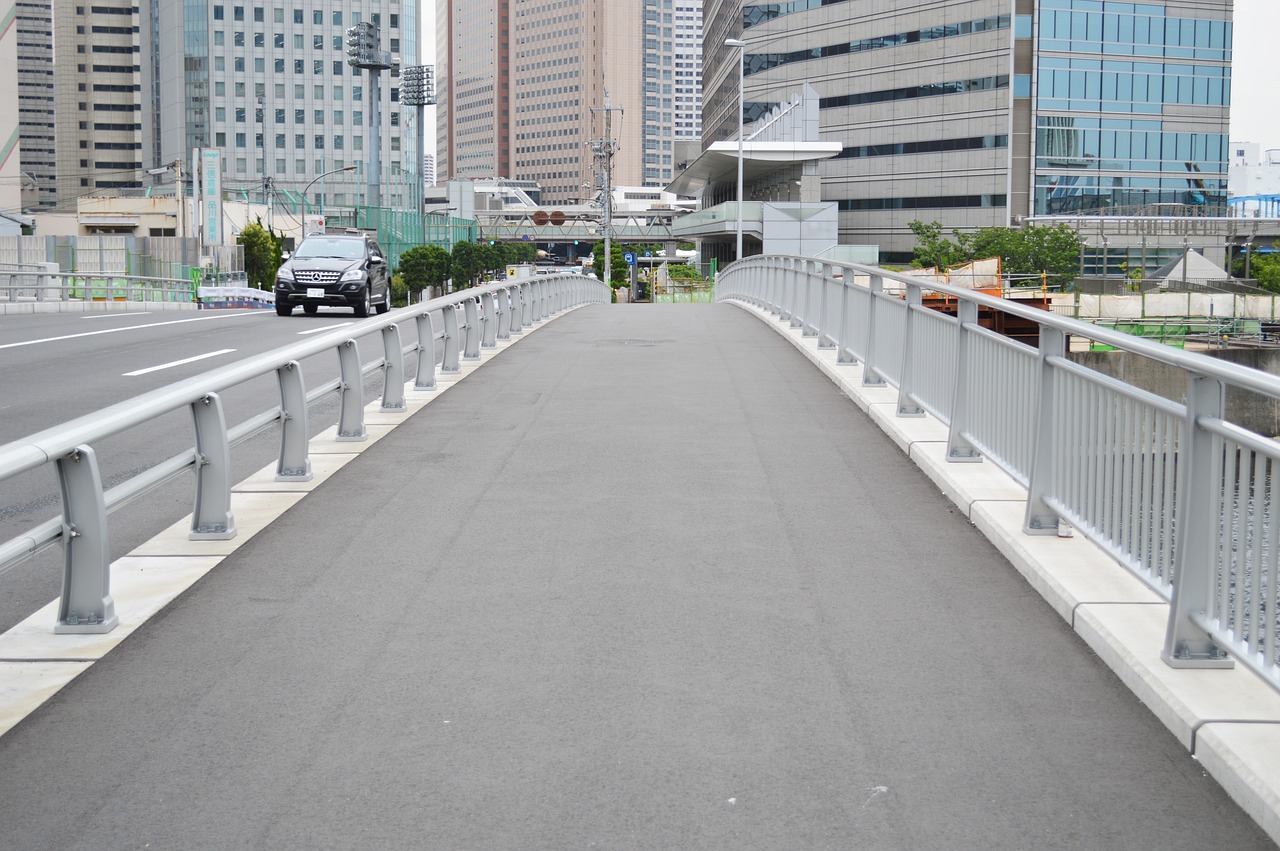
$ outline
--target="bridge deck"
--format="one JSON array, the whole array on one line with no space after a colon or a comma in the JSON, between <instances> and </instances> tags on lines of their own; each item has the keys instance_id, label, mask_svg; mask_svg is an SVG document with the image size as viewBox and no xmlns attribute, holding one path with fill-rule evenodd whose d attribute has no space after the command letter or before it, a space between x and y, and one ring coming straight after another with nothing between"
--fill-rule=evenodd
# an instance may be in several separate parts
<instances>
[{"instance_id":1,"label":"bridge deck","mask_svg":"<svg viewBox=\"0 0 1280 851\"><path fill-rule=\"evenodd\" d=\"M7 847L588 847L811 848L1270 847L1266 837L1000 555L872 423L784 341L734 306L584 307L521 341L366 451L0 741L0 819Z\"/></svg>"}]
</instances>

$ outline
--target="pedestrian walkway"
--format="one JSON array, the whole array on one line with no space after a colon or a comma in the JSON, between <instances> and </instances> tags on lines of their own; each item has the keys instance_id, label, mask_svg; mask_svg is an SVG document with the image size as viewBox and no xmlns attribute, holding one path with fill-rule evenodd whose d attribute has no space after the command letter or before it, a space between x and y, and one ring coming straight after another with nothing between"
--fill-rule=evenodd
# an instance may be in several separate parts
<instances>
[{"instance_id":1,"label":"pedestrian walkway","mask_svg":"<svg viewBox=\"0 0 1280 851\"><path fill-rule=\"evenodd\" d=\"M974 526L866 415L783 339L742 309L724 304L581 307L528 335L350 461L0 740L0 822L6 847L357 848L1137 848L1272 847L1264 834Z\"/></svg>"}]
</instances>

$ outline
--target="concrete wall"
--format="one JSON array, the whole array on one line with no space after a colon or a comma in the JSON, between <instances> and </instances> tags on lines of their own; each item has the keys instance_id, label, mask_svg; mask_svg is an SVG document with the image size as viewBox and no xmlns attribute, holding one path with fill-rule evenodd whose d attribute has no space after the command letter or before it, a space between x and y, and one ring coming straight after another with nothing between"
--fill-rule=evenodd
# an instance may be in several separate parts
<instances>
[{"instance_id":1,"label":"concrete wall","mask_svg":"<svg viewBox=\"0 0 1280 851\"><path fill-rule=\"evenodd\" d=\"M1070 354L1071 360L1096 371L1121 380L1167 399L1181 403L1186 400L1187 380L1182 370L1125 352L1074 352ZM1227 395L1227 420L1265 436L1280 436L1280 402L1242 390L1229 388ZM1208 356L1275 375L1280 375L1280 350L1236 349L1203 351Z\"/></svg>"}]
</instances>

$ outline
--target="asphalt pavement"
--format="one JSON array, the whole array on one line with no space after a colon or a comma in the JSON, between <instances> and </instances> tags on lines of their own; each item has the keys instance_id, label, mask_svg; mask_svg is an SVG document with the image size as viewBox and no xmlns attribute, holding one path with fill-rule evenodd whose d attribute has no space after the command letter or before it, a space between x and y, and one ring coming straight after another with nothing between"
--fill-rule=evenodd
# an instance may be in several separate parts
<instances>
[{"instance_id":1,"label":"asphalt pavement","mask_svg":"<svg viewBox=\"0 0 1280 851\"><path fill-rule=\"evenodd\" d=\"M0 846L16 848L825 848L860 849L1273 847L1259 828L894 444L790 345L734 306L617 305L580 308L521 340L369 448L0 740Z\"/></svg>"}]
</instances>

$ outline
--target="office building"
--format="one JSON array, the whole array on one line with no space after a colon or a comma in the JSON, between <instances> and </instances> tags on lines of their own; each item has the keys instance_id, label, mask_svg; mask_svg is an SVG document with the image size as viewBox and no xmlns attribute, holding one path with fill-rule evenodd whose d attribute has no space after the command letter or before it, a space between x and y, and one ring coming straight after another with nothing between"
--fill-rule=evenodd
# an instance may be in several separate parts
<instances>
[{"instance_id":1,"label":"office building","mask_svg":"<svg viewBox=\"0 0 1280 851\"><path fill-rule=\"evenodd\" d=\"M696 73L697 0L448 0L438 5L437 35L438 149L437 180L504 178L538 182L545 204L569 204L590 196L603 185L602 161L592 155L592 142L613 140L612 184L662 187L672 176L677 121L693 126L699 86L687 79ZM685 72L677 94L677 61Z\"/></svg>"},{"instance_id":2,"label":"office building","mask_svg":"<svg viewBox=\"0 0 1280 851\"><path fill-rule=\"evenodd\" d=\"M336 5L223 2L219 0L154 0L153 15L145 17L153 61L144 63L145 134L149 145L149 166L189 159L192 148L220 148L226 190L260 191L265 177L271 177L276 191L297 193L314 183L307 200L339 208L365 204L372 132L369 125L371 97L378 96L381 114L381 205L416 210L421 187L416 133L404 132L399 100L398 67L418 65L418 0L382 4L368 0ZM373 74L347 64L346 29L364 21L379 26L379 46L398 60L397 68L377 74L378 92L372 90ZM322 175L352 165L358 169L319 180Z\"/></svg>"},{"instance_id":3,"label":"office building","mask_svg":"<svg viewBox=\"0 0 1280 851\"><path fill-rule=\"evenodd\" d=\"M738 53L725 38L745 40L744 110L748 123L782 102L804 82L820 94L821 138L843 143L842 153L821 165L822 198L839 205L841 242L879 244L883 262L909 261L914 241L907 224L913 220L940 221L945 231L1017 224L1036 217L1089 215L1139 209L1218 211L1226 197L1232 0L1180 0L1176 3L1079 0L794 0L782 3L705 0L704 145L734 137L737 129Z\"/></svg>"},{"instance_id":4,"label":"office building","mask_svg":"<svg viewBox=\"0 0 1280 851\"><path fill-rule=\"evenodd\" d=\"M19 0L15 4L17 66L15 76L19 131L20 166L23 180L22 208L52 207L56 198L55 171L55 127L53 13L52 0Z\"/></svg>"},{"instance_id":5,"label":"office building","mask_svg":"<svg viewBox=\"0 0 1280 851\"><path fill-rule=\"evenodd\" d=\"M367 202L372 76L347 64L346 28L363 20L380 25L380 48L395 57L396 67L379 75L378 93L381 115L381 201L384 207L418 208L421 156L414 132L402 133L397 67L418 63L419 0L401 0L390 5L364 0L341 8L167 0L98 0L86 7L77 0L53 0L49 7L25 0L18 9L23 55L19 83L23 90L23 153L41 206L74 206L76 197L139 190L156 182L172 184L177 171L190 184L192 149L220 149L224 191L262 193L269 177L276 192L298 194L322 175L354 164L356 169L316 184L307 202L348 208ZM147 175L169 166L168 175Z\"/></svg>"}]
</instances>

